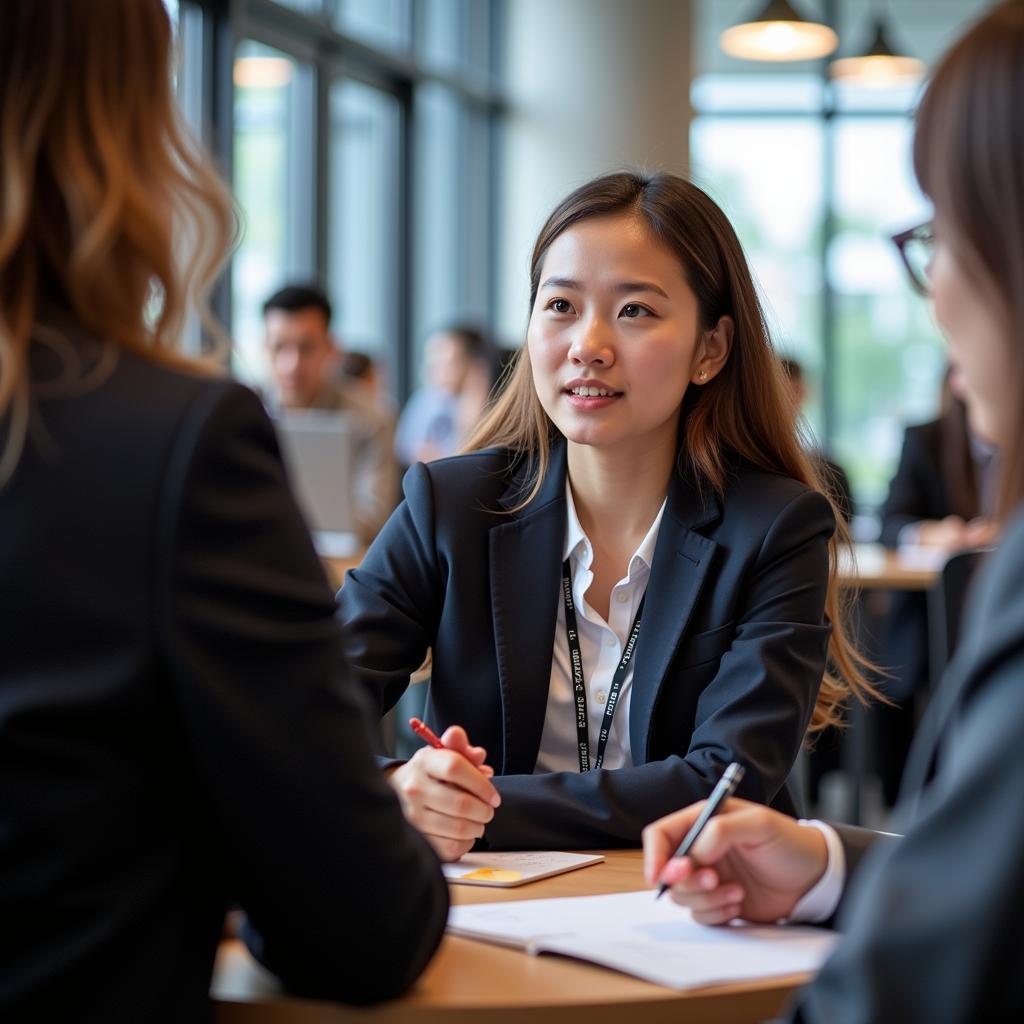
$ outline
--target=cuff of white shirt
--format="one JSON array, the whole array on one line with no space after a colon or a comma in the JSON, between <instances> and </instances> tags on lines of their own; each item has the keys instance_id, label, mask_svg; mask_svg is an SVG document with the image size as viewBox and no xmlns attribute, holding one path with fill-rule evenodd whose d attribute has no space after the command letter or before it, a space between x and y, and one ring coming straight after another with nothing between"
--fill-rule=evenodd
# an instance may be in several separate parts
<instances>
[{"instance_id":1,"label":"cuff of white shirt","mask_svg":"<svg viewBox=\"0 0 1024 1024\"><path fill-rule=\"evenodd\" d=\"M799 825L819 830L825 838L828 860L824 874L814 886L800 899L787 919L787 923L821 923L831 918L835 912L842 894L846 878L845 852L840 837L834 828L822 821L801 819Z\"/></svg>"}]
</instances>

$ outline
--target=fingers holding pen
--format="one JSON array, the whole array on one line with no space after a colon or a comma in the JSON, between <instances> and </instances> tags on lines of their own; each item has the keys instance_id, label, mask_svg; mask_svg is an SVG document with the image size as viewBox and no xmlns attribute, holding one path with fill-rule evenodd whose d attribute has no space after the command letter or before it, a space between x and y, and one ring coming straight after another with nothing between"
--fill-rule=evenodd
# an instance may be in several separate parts
<instances>
[{"instance_id":1,"label":"fingers holding pen","mask_svg":"<svg viewBox=\"0 0 1024 1024\"><path fill-rule=\"evenodd\" d=\"M449 728L440 740L417 720L414 729L426 738L431 745L418 750L409 761L390 772L388 780L399 796L406 818L427 837L442 860L455 860L470 849L492 819L502 800L492 781L493 770L485 764L486 750L470 744L465 731L458 726Z\"/></svg>"},{"instance_id":2,"label":"fingers holding pen","mask_svg":"<svg viewBox=\"0 0 1024 1024\"><path fill-rule=\"evenodd\" d=\"M472 745L464 729L460 726L451 726L441 735L441 742L445 748L456 751L473 764L479 772L487 778L493 777L494 773L493 768L485 763L487 754L485 748Z\"/></svg>"},{"instance_id":3,"label":"fingers holding pen","mask_svg":"<svg viewBox=\"0 0 1024 1024\"><path fill-rule=\"evenodd\" d=\"M745 893L743 887L735 882L724 881L715 869L698 865L689 857L670 860L661 874L661 881L668 885L670 898L676 903L690 909L695 920L704 924L716 924L725 923L739 916Z\"/></svg>"}]
</instances>

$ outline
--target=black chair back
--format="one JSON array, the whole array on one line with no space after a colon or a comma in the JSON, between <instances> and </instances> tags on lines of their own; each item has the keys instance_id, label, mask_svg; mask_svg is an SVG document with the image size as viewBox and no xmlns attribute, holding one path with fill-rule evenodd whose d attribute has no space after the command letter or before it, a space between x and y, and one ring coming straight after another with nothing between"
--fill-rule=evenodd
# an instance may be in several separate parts
<instances>
[{"instance_id":1,"label":"black chair back","mask_svg":"<svg viewBox=\"0 0 1024 1024\"><path fill-rule=\"evenodd\" d=\"M963 615L973 575L991 548L965 549L952 555L942 567L939 579L928 594L928 609L930 677L933 688L937 684L955 651L959 638Z\"/></svg>"}]
</instances>

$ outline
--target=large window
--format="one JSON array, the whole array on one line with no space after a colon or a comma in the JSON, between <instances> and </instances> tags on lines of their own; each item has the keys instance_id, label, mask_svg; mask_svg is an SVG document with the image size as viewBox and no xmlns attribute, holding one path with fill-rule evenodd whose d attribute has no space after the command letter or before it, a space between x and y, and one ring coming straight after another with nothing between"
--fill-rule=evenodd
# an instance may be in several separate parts
<instances>
[{"instance_id":1,"label":"large window","mask_svg":"<svg viewBox=\"0 0 1024 1024\"><path fill-rule=\"evenodd\" d=\"M278 50L249 40L240 43L234 64L234 189L242 220L242 237L233 262L232 331L235 342L235 369L243 378L260 381L264 371L260 307L264 299L285 281L314 277L315 257L313 242L313 116L315 108L312 69Z\"/></svg>"},{"instance_id":2,"label":"large window","mask_svg":"<svg viewBox=\"0 0 1024 1024\"><path fill-rule=\"evenodd\" d=\"M335 328L346 348L364 351L387 363L391 357L391 344L401 330L397 304L401 289L400 222L402 209L400 176L401 108L395 96L353 80L340 79L332 86L330 100L331 130L331 164L330 168L328 282L337 310Z\"/></svg>"},{"instance_id":3,"label":"large window","mask_svg":"<svg viewBox=\"0 0 1024 1024\"><path fill-rule=\"evenodd\" d=\"M233 42L231 163L243 234L232 264L230 318L236 373L257 384L265 378L260 306L268 294L288 281L315 281L325 286L337 311L334 329L344 346L369 352L382 363L398 400L416 383L420 348L425 334L444 321L474 319L488 327L492 317L491 212L494 206L491 142L499 109L492 41L503 0L234 0L227 20L245 32Z\"/></svg>"},{"instance_id":4,"label":"large window","mask_svg":"<svg viewBox=\"0 0 1024 1024\"><path fill-rule=\"evenodd\" d=\"M811 387L807 415L812 432L849 473L859 507L868 511L884 500L906 424L936 415L945 351L925 302L911 291L887 235L926 219L929 206L915 184L910 162L911 116L918 97L918 87L854 88L830 84L823 64L763 64L727 59L718 48L719 32L751 12L747 0L698 0L695 45L697 73L692 90L691 156L696 175L732 219L761 288L779 351L801 360ZM924 60L933 60L985 0L886 7L896 38ZM869 32L867 5L844 0L803 3L807 14L833 14L846 50Z\"/></svg>"},{"instance_id":5,"label":"large window","mask_svg":"<svg viewBox=\"0 0 1024 1024\"><path fill-rule=\"evenodd\" d=\"M800 360L812 378L820 375L822 359L820 340L823 269L817 251L821 238L824 173L820 134L815 124L805 118L699 117L692 126L691 143L697 180L719 203L735 227L753 267L778 350ZM812 394L808 417L814 430L820 434L823 424L819 390Z\"/></svg>"}]
</instances>

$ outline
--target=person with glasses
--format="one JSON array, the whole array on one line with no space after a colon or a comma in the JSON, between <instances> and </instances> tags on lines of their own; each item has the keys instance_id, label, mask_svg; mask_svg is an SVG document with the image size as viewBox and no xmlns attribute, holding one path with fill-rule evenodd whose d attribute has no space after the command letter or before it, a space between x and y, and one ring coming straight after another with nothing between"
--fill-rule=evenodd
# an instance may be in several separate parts
<instances>
[{"instance_id":1,"label":"person with glasses","mask_svg":"<svg viewBox=\"0 0 1024 1024\"><path fill-rule=\"evenodd\" d=\"M912 287L921 295L927 297L930 291L929 270L934 251L935 241L933 225L930 220L914 227L892 235L891 239L896 246L909 276Z\"/></svg>"},{"instance_id":2,"label":"person with glasses","mask_svg":"<svg viewBox=\"0 0 1024 1024\"><path fill-rule=\"evenodd\" d=\"M900 837L839 825L806 826L772 810L734 798L704 830L690 857L672 859L672 853L702 809L698 803L649 826L644 837L646 878L669 882L673 898L703 923L803 921L835 922L843 935L815 981L797 994L788 1019L819 1024L898 1021L902 1024L967 1024L1024 1019L1024 755L1024 427L1024 134L1019 130L1024 101L1024 3L1014 0L994 8L951 48L935 71L917 114L913 161L919 181L934 203L934 249L925 278L911 268L917 286L926 288L980 429L999 444L1002 456L996 514L1004 530L997 550L980 572L957 655L935 693L911 750L897 812Z\"/></svg>"}]
</instances>

